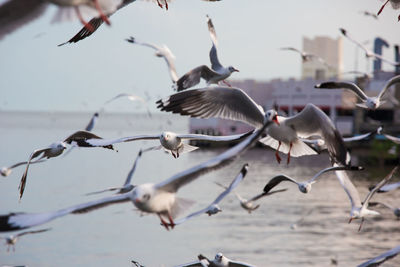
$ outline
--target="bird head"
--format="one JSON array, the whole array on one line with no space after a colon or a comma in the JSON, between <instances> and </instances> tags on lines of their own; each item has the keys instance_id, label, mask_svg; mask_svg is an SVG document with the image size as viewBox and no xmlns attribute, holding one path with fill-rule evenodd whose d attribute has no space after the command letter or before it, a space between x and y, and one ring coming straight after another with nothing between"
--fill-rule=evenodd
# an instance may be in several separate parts
<instances>
[{"instance_id":1,"label":"bird head","mask_svg":"<svg viewBox=\"0 0 400 267\"><path fill-rule=\"evenodd\" d=\"M216 254L215 259L217 262L221 262L223 257L223 254L219 252L219 253Z\"/></svg>"},{"instance_id":2,"label":"bird head","mask_svg":"<svg viewBox=\"0 0 400 267\"><path fill-rule=\"evenodd\" d=\"M300 191L303 193L309 193L311 191L312 187L312 183L300 183L298 186Z\"/></svg>"},{"instance_id":3,"label":"bird head","mask_svg":"<svg viewBox=\"0 0 400 267\"><path fill-rule=\"evenodd\" d=\"M145 203L151 199L152 194L153 190L152 188L153 188L152 184L145 184L134 187L134 188L132 192L132 199L135 205L135 206L144 204Z\"/></svg>"},{"instance_id":4,"label":"bird head","mask_svg":"<svg viewBox=\"0 0 400 267\"><path fill-rule=\"evenodd\" d=\"M277 125L281 125L280 124L278 120L278 115L276 111L272 109L270 110L268 110L265 115L268 121L272 121L276 123Z\"/></svg>"},{"instance_id":5,"label":"bird head","mask_svg":"<svg viewBox=\"0 0 400 267\"><path fill-rule=\"evenodd\" d=\"M13 171L11 169L7 167L4 167L0 169L0 175L4 176L5 177L9 175L11 175L9 174Z\"/></svg>"},{"instance_id":6,"label":"bird head","mask_svg":"<svg viewBox=\"0 0 400 267\"><path fill-rule=\"evenodd\" d=\"M163 132L161 135L161 139L163 139L165 141L169 141L176 135L171 132Z\"/></svg>"},{"instance_id":7,"label":"bird head","mask_svg":"<svg viewBox=\"0 0 400 267\"><path fill-rule=\"evenodd\" d=\"M235 72L239 72L240 71L232 66L229 66L228 69L230 72L231 73Z\"/></svg>"}]
</instances>

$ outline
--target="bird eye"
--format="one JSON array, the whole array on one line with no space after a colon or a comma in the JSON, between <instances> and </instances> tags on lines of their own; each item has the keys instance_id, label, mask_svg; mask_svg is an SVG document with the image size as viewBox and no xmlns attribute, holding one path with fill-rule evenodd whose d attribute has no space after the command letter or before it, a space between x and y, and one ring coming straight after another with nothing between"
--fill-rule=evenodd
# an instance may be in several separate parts
<instances>
[{"instance_id":1,"label":"bird eye","mask_svg":"<svg viewBox=\"0 0 400 267\"><path fill-rule=\"evenodd\" d=\"M143 197L144 201L145 199L146 201L150 199L150 195L149 194L145 194Z\"/></svg>"}]
</instances>

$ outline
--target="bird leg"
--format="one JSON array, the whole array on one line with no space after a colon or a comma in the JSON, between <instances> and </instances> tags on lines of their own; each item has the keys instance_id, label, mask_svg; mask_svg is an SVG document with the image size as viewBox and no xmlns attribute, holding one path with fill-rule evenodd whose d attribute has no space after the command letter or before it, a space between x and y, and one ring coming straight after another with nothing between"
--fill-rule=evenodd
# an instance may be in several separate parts
<instances>
[{"instance_id":1,"label":"bird leg","mask_svg":"<svg viewBox=\"0 0 400 267\"><path fill-rule=\"evenodd\" d=\"M164 220L161 216L162 215L158 214L159 217L162 225L166 228L167 231L169 231L169 224L165 221Z\"/></svg>"},{"instance_id":2,"label":"bird leg","mask_svg":"<svg viewBox=\"0 0 400 267\"><path fill-rule=\"evenodd\" d=\"M293 145L291 141L290 144L290 148L289 149L287 161L287 166L290 162L290 153Z\"/></svg>"},{"instance_id":3,"label":"bird leg","mask_svg":"<svg viewBox=\"0 0 400 267\"><path fill-rule=\"evenodd\" d=\"M174 228L175 224L172 217L171 216L169 212L168 213L168 217L170 224L169 225L171 228L172 230Z\"/></svg>"},{"instance_id":4,"label":"bird leg","mask_svg":"<svg viewBox=\"0 0 400 267\"><path fill-rule=\"evenodd\" d=\"M164 0L165 4L166 10L168 10L168 5L167 0Z\"/></svg>"},{"instance_id":5,"label":"bird leg","mask_svg":"<svg viewBox=\"0 0 400 267\"><path fill-rule=\"evenodd\" d=\"M222 80L223 83L230 87L232 87L231 84L230 84L224 80Z\"/></svg>"},{"instance_id":6,"label":"bird leg","mask_svg":"<svg viewBox=\"0 0 400 267\"><path fill-rule=\"evenodd\" d=\"M279 155L279 149L281 145L281 141L279 141L279 144L277 150L276 148L276 153L275 154L277 162L280 164L281 160L281 157Z\"/></svg>"},{"instance_id":7,"label":"bird leg","mask_svg":"<svg viewBox=\"0 0 400 267\"><path fill-rule=\"evenodd\" d=\"M108 25L112 25L111 24L108 18L101 9L99 2L99 0L93 0L96 8L98 11L102 20Z\"/></svg>"},{"instance_id":8,"label":"bird leg","mask_svg":"<svg viewBox=\"0 0 400 267\"><path fill-rule=\"evenodd\" d=\"M387 0L382 6L378 12L377 15L379 15L383 10L386 5L389 1L390 0Z\"/></svg>"},{"instance_id":9,"label":"bird leg","mask_svg":"<svg viewBox=\"0 0 400 267\"><path fill-rule=\"evenodd\" d=\"M179 151L177 151L176 157L179 158Z\"/></svg>"},{"instance_id":10,"label":"bird leg","mask_svg":"<svg viewBox=\"0 0 400 267\"><path fill-rule=\"evenodd\" d=\"M78 6L75 6L75 10L78 17L80 21L88 31L93 32L94 32L94 30L93 26L84 20L81 14Z\"/></svg>"},{"instance_id":11,"label":"bird leg","mask_svg":"<svg viewBox=\"0 0 400 267\"><path fill-rule=\"evenodd\" d=\"M171 150L171 152L172 156L176 159L177 158L174 152Z\"/></svg>"},{"instance_id":12,"label":"bird leg","mask_svg":"<svg viewBox=\"0 0 400 267\"><path fill-rule=\"evenodd\" d=\"M365 219L363 218L365 217L362 217L361 221L358 231L359 233L362 227L362 225Z\"/></svg>"}]
</instances>

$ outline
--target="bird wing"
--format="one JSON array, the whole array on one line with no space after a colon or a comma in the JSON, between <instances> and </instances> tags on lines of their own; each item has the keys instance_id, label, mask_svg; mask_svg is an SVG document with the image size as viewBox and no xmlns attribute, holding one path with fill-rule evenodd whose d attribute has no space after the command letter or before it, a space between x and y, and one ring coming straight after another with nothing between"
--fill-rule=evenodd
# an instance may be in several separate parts
<instances>
[{"instance_id":1,"label":"bird wing","mask_svg":"<svg viewBox=\"0 0 400 267\"><path fill-rule=\"evenodd\" d=\"M94 113L90 121L86 127L85 126L85 131L86 131L90 132L94 127L96 122L99 115L99 113L97 112L95 113Z\"/></svg>"},{"instance_id":2,"label":"bird wing","mask_svg":"<svg viewBox=\"0 0 400 267\"><path fill-rule=\"evenodd\" d=\"M63 141L64 142L68 144L76 145L80 147L92 147L95 145L91 145L88 141L89 140L99 140L99 141L103 140L102 138L91 132L87 131L78 131L72 134ZM102 145L97 145L105 148L113 150L114 149L112 145L113 144L104 144Z\"/></svg>"},{"instance_id":3,"label":"bird wing","mask_svg":"<svg viewBox=\"0 0 400 267\"><path fill-rule=\"evenodd\" d=\"M22 161L24 162L19 162L7 168L12 169L18 167L22 165L28 164L28 162L29 161ZM31 161L29 164L41 163L42 162L47 161L44 159L41 160Z\"/></svg>"},{"instance_id":4,"label":"bird wing","mask_svg":"<svg viewBox=\"0 0 400 267\"><path fill-rule=\"evenodd\" d=\"M232 135L224 136L216 136L197 134L178 134L177 136L182 139L194 140L209 141L232 141L241 139L246 137L250 135L255 131L253 130L254 131L250 131L243 134Z\"/></svg>"},{"instance_id":5,"label":"bird wing","mask_svg":"<svg viewBox=\"0 0 400 267\"><path fill-rule=\"evenodd\" d=\"M400 144L400 138L390 135L387 134L383 134L386 138L397 144Z\"/></svg>"},{"instance_id":6,"label":"bird wing","mask_svg":"<svg viewBox=\"0 0 400 267\"><path fill-rule=\"evenodd\" d=\"M354 39L351 35L348 34L347 30L346 30L342 28L338 29L340 30L342 34L352 42L354 43L362 49L367 53L371 53L371 51L362 44Z\"/></svg>"},{"instance_id":7,"label":"bird wing","mask_svg":"<svg viewBox=\"0 0 400 267\"><path fill-rule=\"evenodd\" d=\"M174 266L176 267L203 267L203 265L199 262L201 261L194 261L189 263L178 265ZM207 264L206 266L208 266Z\"/></svg>"},{"instance_id":8,"label":"bird wing","mask_svg":"<svg viewBox=\"0 0 400 267\"><path fill-rule=\"evenodd\" d=\"M229 260L229 262L228 267L254 267L256 266L247 263L236 261Z\"/></svg>"},{"instance_id":9,"label":"bird wing","mask_svg":"<svg viewBox=\"0 0 400 267\"><path fill-rule=\"evenodd\" d=\"M218 58L216 46L213 44L210 50L209 55L210 60L211 64L211 69L215 71L217 71L223 68L223 67Z\"/></svg>"},{"instance_id":10,"label":"bird wing","mask_svg":"<svg viewBox=\"0 0 400 267\"><path fill-rule=\"evenodd\" d=\"M21 27L25 24L29 23L37 18L44 13L44 12L48 4L44 1L38 0L26 0L22 1L18 0L9 0L0 6L0 40L4 38L4 36L16 30Z\"/></svg>"},{"instance_id":11,"label":"bird wing","mask_svg":"<svg viewBox=\"0 0 400 267\"><path fill-rule=\"evenodd\" d=\"M124 183L124 187L130 184L131 184L131 180L136 169L137 164L142 155L142 151L141 149L138 153L138 154L131 169L128 174L126 179Z\"/></svg>"},{"instance_id":12,"label":"bird wing","mask_svg":"<svg viewBox=\"0 0 400 267\"><path fill-rule=\"evenodd\" d=\"M358 135L351 137L344 137L343 140L344 142L348 142L357 141L364 139L370 136L373 132L369 132L369 133Z\"/></svg>"},{"instance_id":13,"label":"bird wing","mask_svg":"<svg viewBox=\"0 0 400 267\"><path fill-rule=\"evenodd\" d=\"M266 193L267 193L276 186L283 181L288 181L294 183L298 185L298 182L294 179L288 176L284 175L278 175L270 179L270 180L265 186L263 190L265 194Z\"/></svg>"},{"instance_id":14,"label":"bird wing","mask_svg":"<svg viewBox=\"0 0 400 267\"><path fill-rule=\"evenodd\" d=\"M3 232L17 230L28 228L46 223L59 217L64 216L71 213L84 213L113 204L130 201L130 197L131 193L125 193L127 194L116 195L85 203L76 205L71 207L52 212L36 213L11 213L7 215L0 215L0 232Z\"/></svg>"},{"instance_id":15,"label":"bird wing","mask_svg":"<svg viewBox=\"0 0 400 267\"><path fill-rule=\"evenodd\" d=\"M381 192L388 192L396 189L400 187L400 182L396 182L398 183L386 184L379 189L378 192L378 193Z\"/></svg>"},{"instance_id":16,"label":"bird wing","mask_svg":"<svg viewBox=\"0 0 400 267\"><path fill-rule=\"evenodd\" d=\"M304 53L298 49L297 49L293 47L283 47L279 49L282 50L287 50L294 51L300 54Z\"/></svg>"},{"instance_id":17,"label":"bird wing","mask_svg":"<svg viewBox=\"0 0 400 267\"><path fill-rule=\"evenodd\" d=\"M139 140L155 140L159 139L159 135L140 135L136 136L132 136L113 139L92 138L85 139L80 142L79 146L88 147L105 147L112 146L112 144L134 141Z\"/></svg>"},{"instance_id":18,"label":"bird wing","mask_svg":"<svg viewBox=\"0 0 400 267\"><path fill-rule=\"evenodd\" d=\"M360 166L332 166L334 167L329 167L324 169L320 171L316 174L309 180L306 182L311 183L315 181L315 180L323 174L330 171L337 171L341 170L354 171L363 170L364 168Z\"/></svg>"},{"instance_id":19,"label":"bird wing","mask_svg":"<svg viewBox=\"0 0 400 267\"><path fill-rule=\"evenodd\" d=\"M19 233L15 236L19 237L27 234L32 234L44 232L51 230L51 228L47 228L47 229L36 230L32 231L27 231L20 233Z\"/></svg>"},{"instance_id":20,"label":"bird wing","mask_svg":"<svg viewBox=\"0 0 400 267\"><path fill-rule=\"evenodd\" d=\"M322 137L325 142L328 151L331 159L344 165L348 165L348 154L341 135L336 128L329 117L320 109L314 105L309 103L302 111L295 115L286 119L283 123L288 126L292 127L296 132L299 137L306 138L314 135L318 135Z\"/></svg>"},{"instance_id":21,"label":"bird wing","mask_svg":"<svg viewBox=\"0 0 400 267\"><path fill-rule=\"evenodd\" d=\"M358 96L361 100L366 101L368 97L356 84L348 82L324 82L326 83L317 84L315 87L315 88L320 89L340 89L342 88L350 90Z\"/></svg>"},{"instance_id":22,"label":"bird wing","mask_svg":"<svg viewBox=\"0 0 400 267\"><path fill-rule=\"evenodd\" d=\"M381 55L374 53L371 54L377 59L379 59L393 66L400 66L400 62L397 62L389 60L385 58Z\"/></svg>"},{"instance_id":23,"label":"bird wing","mask_svg":"<svg viewBox=\"0 0 400 267\"><path fill-rule=\"evenodd\" d=\"M369 192L364 201L363 204L364 207L367 207L369 201L375 193L391 179L396 171L398 170L398 166L394 167L391 172L380 182Z\"/></svg>"},{"instance_id":24,"label":"bird wing","mask_svg":"<svg viewBox=\"0 0 400 267\"><path fill-rule=\"evenodd\" d=\"M247 162L246 164L244 164L241 170L234 180L231 183L226 190L223 191L213 202L210 206L214 204L217 204L227 195L235 188L239 185L239 183L243 180L247 173L249 164L248 166Z\"/></svg>"},{"instance_id":25,"label":"bird wing","mask_svg":"<svg viewBox=\"0 0 400 267\"><path fill-rule=\"evenodd\" d=\"M218 46L218 42L216 33L215 28L211 19L208 15L206 15L206 19L208 28L213 45Z\"/></svg>"},{"instance_id":26,"label":"bird wing","mask_svg":"<svg viewBox=\"0 0 400 267\"><path fill-rule=\"evenodd\" d=\"M400 82L400 75L398 75L394 77L389 80L385 85L381 92L379 93L378 98L381 100L384 95L389 88L393 85Z\"/></svg>"},{"instance_id":27,"label":"bird wing","mask_svg":"<svg viewBox=\"0 0 400 267\"><path fill-rule=\"evenodd\" d=\"M180 78L177 81L177 92L187 89L196 85L201 82L200 81L200 77L208 81L212 78L220 75L216 72L212 70L207 66L205 65L201 65L191 70L185 74Z\"/></svg>"},{"instance_id":28,"label":"bird wing","mask_svg":"<svg viewBox=\"0 0 400 267\"><path fill-rule=\"evenodd\" d=\"M287 191L286 187L285 189L276 190L274 191L264 192L255 196L247 201L248 202L252 202L257 200L263 197L268 196L273 194L282 192Z\"/></svg>"},{"instance_id":29,"label":"bird wing","mask_svg":"<svg viewBox=\"0 0 400 267\"><path fill-rule=\"evenodd\" d=\"M251 146L258 140L263 131L271 122L267 121L263 126L263 127L254 132L254 133L238 144L219 155L203 163L197 165L193 167L179 173L173 176L166 180L155 185L156 189L163 190L170 192L175 192L181 187L191 182L200 176L204 174L213 170L216 170L230 163Z\"/></svg>"},{"instance_id":30,"label":"bird wing","mask_svg":"<svg viewBox=\"0 0 400 267\"><path fill-rule=\"evenodd\" d=\"M346 172L347 171L335 171L335 173L340 183L348 196L351 203L352 208L355 207L361 207L361 202L358 191L357 190L354 185L351 181Z\"/></svg>"},{"instance_id":31,"label":"bird wing","mask_svg":"<svg viewBox=\"0 0 400 267\"><path fill-rule=\"evenodd\" d=\"M263 126L265 114L263 108L259 105L242 90L238 88L222 87L207 87L200 89L194 89L185 91L172 95L165 99L157 101L158 107L163 111L178 113L182 115L188 115L192 117L208 118L215 117L234 120L241 121L256 127L260 127Z\"/></svg>"},{"instance_id":32,"label":"bird wing","mask_svg":"<svg viewBox=\"0 0 400 267\"><path fill-rule=\"evenodd\" d=\"M121 93L119 94L105 102L103 105L106 105L110 103L119 98L126 97L130 100L133 101L138 100L145 104L146 103L144 99L138 96L131 94L125 93Z\"/></svg>"},{"instance_id":33,"label":"bird wing","mask_svg":"<svg viewBox=\"0 0 400 267\"><path fill-rule=\"evenodd\" d=\"M394 257L398 254L400 253L400 245L380 255L361 264L356 267L367 267L378 266L384 262Z\"/></svg>"}]
</instances>

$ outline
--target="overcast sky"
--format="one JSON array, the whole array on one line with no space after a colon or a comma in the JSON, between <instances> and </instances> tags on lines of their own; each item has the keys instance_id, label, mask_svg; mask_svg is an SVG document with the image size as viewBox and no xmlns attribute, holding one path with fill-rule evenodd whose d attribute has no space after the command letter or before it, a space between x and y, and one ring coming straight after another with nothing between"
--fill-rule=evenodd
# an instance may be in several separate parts
<instances>
[{"instance_id":1,"label":"overcast sky","mask_svg":"<svg viewBox=\"0 0 400 267\"><path fill-rule=\"evenodd\" d=\"M233 79L247 79L268 80L274 78L299 78L301 71L300 58L293 53L278 50L283 46L302 47L302 36L311 38L322 35L334 38L340 36L339 27L345 28L360 41L370 40L370 49L375 38L379 36L392 44L400 44L400 23L396 22L400 10L395 11L388 5L377 20L359 13L364 10L377 13L382 3L378 0L297 0L278 1L256 0L225 0L215 3L196 0L174 0L166 12L153 3L140 0L119 11L111 19L111 27L103 26L90 37L76 44L56 46L72 37L81 27L80 22L50 23L57 9L52 5L42 17L0 40L0 110L92 111L97 109L108 99L123 91L145 97L145 91L153 98L150 103L151 109L155 109L155 100L173 93L169 76L164 61L153 56L154 52L147 48L127 43L124 39L133 36L144 41L167 45L175 55L178 75L182 75L192 68L202 64L210 65L208 55L211 44L206 24L206 13L212 18L219 38L219 57L222 64L235 66L240 72L233 75ZM354 70L355 49L352 43L344 38L344 70ZM127 112L138 110L130 102L121 100L110 105L109 110ZM393 47L384 50L383 56L393 60ZM365 70L365 63L360 52L360 70ZM393 67L384 64L384 69L389 70Z\"/></svg>"}]
</instances>

